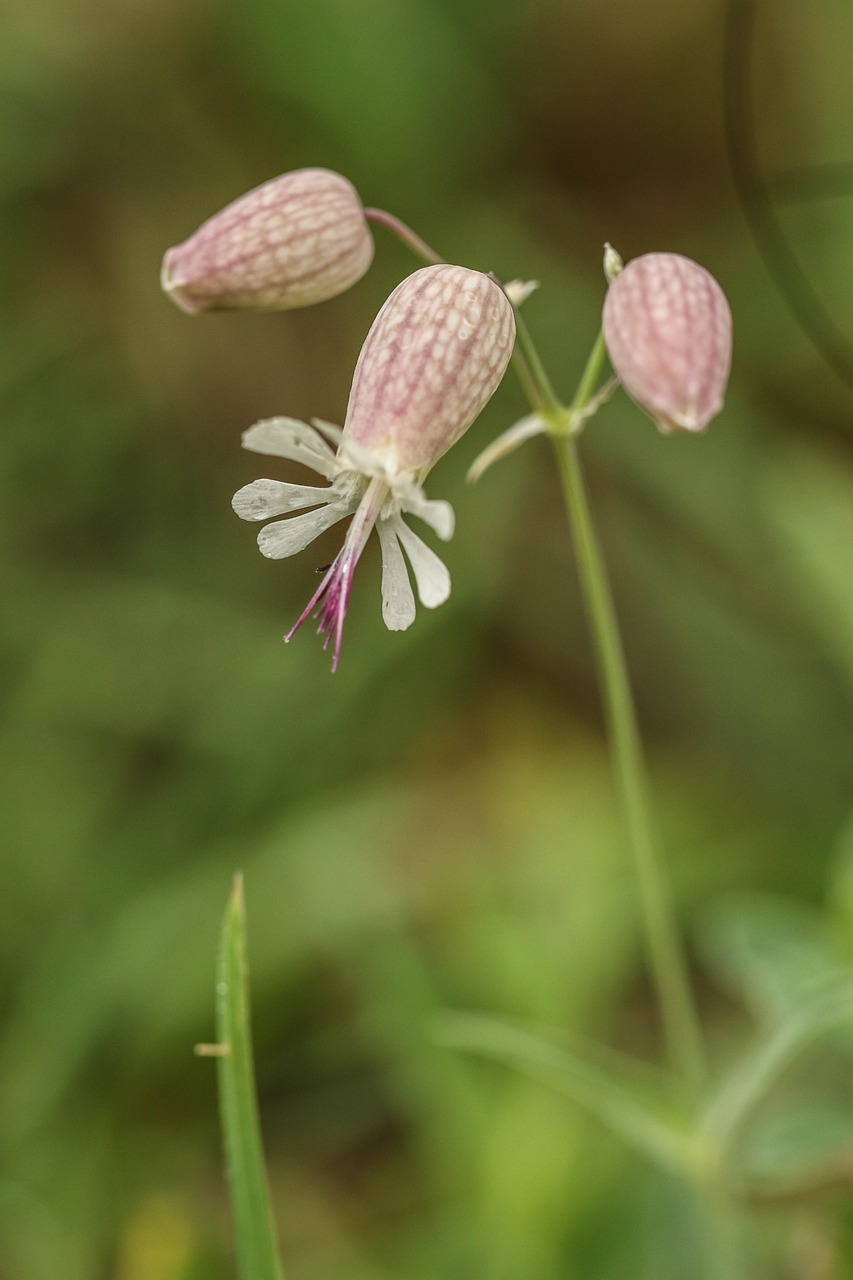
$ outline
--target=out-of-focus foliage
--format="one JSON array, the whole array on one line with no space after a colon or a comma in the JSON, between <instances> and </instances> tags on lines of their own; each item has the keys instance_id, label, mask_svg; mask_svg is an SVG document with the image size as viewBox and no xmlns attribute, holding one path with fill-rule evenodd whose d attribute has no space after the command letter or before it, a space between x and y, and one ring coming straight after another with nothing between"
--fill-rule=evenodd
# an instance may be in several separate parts
<instances>
[{"instance_id":1,"label":"out-of-focus foliage","mask_svg":"<svg viewBox=\"0 0 853 1280\"><path fill-rule=\"evenodd\" d=\"M280 641L314 587L311 559L266 563L227 502L258 468L237 446L242 428L274 412L341 421L354 360L376 308L414 262L380 231L372 272L349 293L315 310L285 315L184 317L157 290L160 255L231 198L272 175L308 163L344 171L367 203L393 210L453 261L543 282L525 312L555 379L568 395L598 328L605 238L625 255L670 248L700 259L724 285L735 316L735 368L726 411L702 439L664 439L620 396L590 426L583 454L613 576L685 928L697 926L704 1012L721 1058L740 1036L763 962L750 941L773 925L788 963L807 965L817 943L847 964L853 952L853 860L846 825L853 771L853 390L826 367L764 268L730 183L721 117L724 6L718 0L638 6L627 0L289 0L5 0L0 58L0 424L3 716L0 728L3 1014L0 1048L0 1274L3 1280L219 1280L233 1275L211 1063L192 1058L192 1043L212 1037L213 950L233 870L245 872L262 1111L288 1275L303 1280L536 1280L694 1275L672 1188L540 1085L442 1049L430 1028L447 1006L511 1014L654 1056L659 1036L640 962L636 912L606 768L593 671L551 458L539 441L466 490L461 477L477 451L525 410L511 380L432 479L431 492L456 504L452 602L399 636L382 629L375 553L360 566L339 673L304 632L285 652ZM785 1L758 7L753 131L769 169L851 162L850 5ZM787 208L785 230L836 325L852 338L850 188ZM764 1211L767 1239L788 1256L791 1276L842 1277L853 1231L833 1185ZM801 1104L815 1149L851 1100L838 1056L828 1058L821 1097ZM753 1138L756 1169L805 1148L769 1114Z\"/></svg>"}]
</instances>

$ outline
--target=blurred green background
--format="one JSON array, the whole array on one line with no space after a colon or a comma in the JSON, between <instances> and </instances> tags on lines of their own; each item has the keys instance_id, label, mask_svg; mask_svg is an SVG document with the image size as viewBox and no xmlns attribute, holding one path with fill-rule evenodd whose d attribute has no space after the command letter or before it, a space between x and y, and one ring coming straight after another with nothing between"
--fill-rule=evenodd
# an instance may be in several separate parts
<instances>
[{"instance_id":1,"label":"blurred green background","mask_svg":"<svg viewBox=\"0 0 853 1280\"><path fill-rule=\"evenodd\" d=\"M735 317L735 361L727 408L704 438L663 438L620 394L591 425L582 448L624 629L672 873L717 1059L742 1040L759 936L787 954L853 954L853 860L846 825L853 794L853 388L821 357L764 264L732 185L723 122L725 5L713 0L218 0L4 0L0 49L0 453L3 652L0 1120L0 1280L223 1280L234 1275L211 1063L192 1056L193 1043L212 1038L214 948L233 870L246 872L261 1107L288 1276L305 1280L564 1280L688 1275L674 1189L543 1086L441 1048L431 1031L440 1008L477 1008L531 1020L654 1058L659 1031L642 964L636 908L609 782L595 682L552 457L540 440L466 488L466 465L526 408L511 376L429 486L457 508L452 601L399 636L382 628L375 546L360 567L337 675L308 628L285 650L280 641L314 588L314 555L270 564L229 508L231 493L264 470L238 446L244 427L276 412L341 422L354 361L376 309L414 261L379 228L374 268L350 293L315 309L283 315L183 315L158 292L161 253L243 190L287 169L318 164L345 172L365 200L400 215L451 261L543 282L525 312L557 385L570 395L598 327L605 239L625 255L673 249L703 261L727 289ZM852 161L849 3L776 0L757 12L753 119L739 122L768 172ZM789 245L838 331L853 341L853 185L780 210ZM837 1195L762 1212L761 1226L794 1277L844 1277L850 1225Z\"/></svg>"}]
</instances>

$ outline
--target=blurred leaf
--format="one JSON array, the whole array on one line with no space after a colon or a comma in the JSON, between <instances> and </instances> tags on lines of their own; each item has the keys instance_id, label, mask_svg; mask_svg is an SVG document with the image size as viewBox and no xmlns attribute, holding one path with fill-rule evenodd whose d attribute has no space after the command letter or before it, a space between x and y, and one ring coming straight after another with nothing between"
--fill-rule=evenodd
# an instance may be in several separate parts
<instances>
[{"instance_id":1,"label":"blurred leaf","mask_svg":"<svg viewBox=\"0 0 853 1280\"><path fill-rule=\"evenodd\" d=\"M839 931L845 945L847 954L853 957L853 813L842 828L835 845L830 881L829 898L830 903L837 913Z\"/></svg>"},{"instance_id":2,"label":"blurred leaf","mask_svg":"<svg viewBox=\"0 0 853 1280\"><path fill-rule=\"evenodd\" d=\"M822 1036L840 1026L849 1029L853 1021L853 979L849 973L842 977L829 975L820 989L814 989L757 1038L753 1044L725 1074L708 1101L702 1121L702 1127L710 1142L723 1152L728 1151L755 1110L765 1099L791 1064Z\"/></svg>"},{"instance_id":3,"label":"blurred leaf","mask_svg":"<svg viewBox=\"0 0 853 1280\"><path fill-rule=\"evenodd\" d=\"M318 936L330 938L383 916L384 900L372 891L371 856L381 822L400 812L404 797L382 790L329 800L322 812L310 811L269 825L241 842L210 843L203 860L185 865L142 891L139 887L105 917L81 930L73 916L44 941L19 989L17 1006L8 1020L0 1060L10 1107L3 1136L13 1151L21 1148L79 1082L88 1058L116 1023L125 1030L133 1060L151 1059L165 1043L185 1045L205 1005L205 938L211 949L223 884L241 862L251 876L259 900L255 918L253 969L262 982L283 968L293 979ZM334 862L339 895L327 894L328 866L318 864L318 849L348 851ZM280 927L283 902L294 903L288 930Z\"/></svg>"},{"instance_id":4,"label":"blurred leaf","mask_svg":"<svg viewBox=\"0 0 853 1280\"><path fill-rule=\"evenodd\" d=\"M840 953L821 913L798 901L757 895L724 898L704 910L698 924L697 939L708 967L734 997L743 1001L758 1017L776 1019L791 1010L798 1010L811 993L823 991L828 983L850 977L851 971L844 955Z\"/></svg>"},{"instance_id":5,"label":"blurred leaf","mask_svg":"<svg viewBox=\"0 0 853 1280\"><path fill-rule=\"evenodd\" d=\"M821 1189L836 1180L845 1181L853 1176L853 1116L849 1104L842 1100L795 1098L783 1098L772 1109L761 1115L748 1127L739 1146L737 1166L751 1193L767 1196L800 1194Z\"/></svg>"},{"instance_id":6,"label":"blurred leaf","mask_svg":"<svg viewBox=\"0 0 853 1280\"><path fill-rule=\"evenodd\" d=\"M790 581L796 600L823 649L853 691L853 487L853 475L840 464L841 460L815 448L797 447L783 453L768 475L763 495L784 556L781 565Z\"/></svg>"},{"instance_id":7,"label":"blurred leaf","mask_svg":"<svg viewBox=\"0 0 853 1280\"><path fill-rule=\"evenodd\" d=\"M454 1012L447 1012L437 1023L436 1032L442 1043L454 1048L490 1057L521 1069L557 1089L583 1108L632 1147L661 1167L673 1171L682 1170L688 1153L683 1131L665 1112L660 1097L654 1100L642 1096L637 1089L638 1064L622 1064L618 1075L615 1057L605 1068L585 1055L552 1043L508 1022L485 1015Z\"/></svg>"}]
</instances>

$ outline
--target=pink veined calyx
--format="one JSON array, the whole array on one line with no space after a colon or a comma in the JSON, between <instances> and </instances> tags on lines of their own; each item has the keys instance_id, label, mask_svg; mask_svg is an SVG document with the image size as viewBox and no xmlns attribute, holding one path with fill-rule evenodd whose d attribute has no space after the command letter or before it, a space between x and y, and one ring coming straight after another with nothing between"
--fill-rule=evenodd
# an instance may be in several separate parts
<instances>
[{"instance_id":1,"label":"pink veined calyx","mask_svg":"<svg viewBox=\"0 0 853 1280\"><path fill-rule=\"evenodd\" d=\"M405 630L415 618L415 600L406 564L407 558L422 605L434 609L448 598L451 580L444 564L403 519L414 514L445 541L453 535L454 513L448 502L428 499L422 485L431 468L470 426L495 391L508 365L516 335L512 306L499 285L488 275L459 266L444 264L422 268L406 278L387 299L369 331L356 366L343 429L315 419L312 425L289 418L274 418L256 424L243 435L244 448L307 465L329 482L324 487L261 478L240 489L231 503L243 520L273 520L258 532L260 552L273 560L295 555L336 522L352 517L343 545L285 641L316 611L319 632L333 648L332 669L336 668L355 567L374 526L378 533L382 562L382 615L389 630Z\"/></svg>"},{"instance_id":2,"label":"pink veined calyx","mask_svg":"<svg viewBox=\"0 0 853 1280\"><path fill-rule=\"evenodd\" d=\"M238 198L208 220L184 242L168 250L162 263L161 286L180 308L191 314L213 309L291 309L316 304L344 292L367 272L375 248L361 202L351 183L341 175L325 169L305 168L276 177Z\"/></svg>"},{"instance_id":3,"label":"pink veined calyx","mask_svg":"<svg viewBox=\"0 0 853 1280\"><path fill-rule=\"evenodd\" d=\"M632 399L667 433L678 429L700 432L722 408L730 370L732 349L732 315L722 288L703 266L676 253L650 253L631 260L623 268L618 255L607 245L604 266L610 282L603 308L602 326L606 347L613 369Z\"/></svg>"}]
</instances>

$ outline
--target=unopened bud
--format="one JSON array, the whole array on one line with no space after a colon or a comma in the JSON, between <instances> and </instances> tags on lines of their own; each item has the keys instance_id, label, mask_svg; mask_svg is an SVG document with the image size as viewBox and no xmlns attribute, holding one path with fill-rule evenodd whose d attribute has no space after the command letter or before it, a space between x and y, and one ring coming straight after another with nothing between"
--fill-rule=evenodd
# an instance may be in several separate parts
<instances>
[{"instance_id":1,"label":"unopened bud","mask_svg":"<svg viewBox=\"0 0 853 1280\"><path fill-rule=\"evenodd\" d=\"M614 278L607 291L603 313L603 332L612 367L630 396L666 433L679 428L700 432L722 408L731 363L732 325L730 308L721 287L705 269L688 258L672 253L651 253L630 261Z\"/></svg>"},{"instance_id":2,"label":"unopened bud","mask_svg":"<svg viewBox=\"0 0 853 1280\"><path fill-rule=\"evenodd\" d=\"M423 268L410 275L393 291L378 314L365 341L354 373L343 436L382 459L390 475L410 472L422 477L471 425L498 386L511 357L515 336L513 308L499 285L485 274L460 266L442 264Z\"/></svg>"},{"instance_id":3,"label":"unopened bud","mask_svg":"<svg viewBox=\"0 0 853 1280\"><path fill-rule=\"evenodd\" d=\"M290 309L318 303L343 292L363 276L371 263L374 247L360 199L351 184L343 176L322 168L296 170L274 179L245 194L209 219L186 241L166 252L161 273L161 286L180 308L191 314L214 308Z\"/></svg>"},{"instance_id":4,"label":"unopened bud","mask_svg":"<svg viewBox=\"0 0 853 1280\"><path fill-rule=\"evenodd\" d=\"M623 268L623 261L620 255L609 243L605 243L604 249L603 264L604 273L608 284L612 283Z\"/></svg>"},{"instance_id":5,"label":"unopened bud","mask_svg":"<svg viewBox=\"0 0 853 1280\"><path fill-rule=\"evenodd\" d=\"M520 307L540 286L540 282L536 280L525 281L520 279L514 279L503 284L504 291L514 308Z\"/></svg>"}]
</instances>

